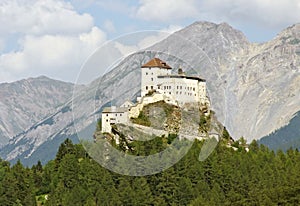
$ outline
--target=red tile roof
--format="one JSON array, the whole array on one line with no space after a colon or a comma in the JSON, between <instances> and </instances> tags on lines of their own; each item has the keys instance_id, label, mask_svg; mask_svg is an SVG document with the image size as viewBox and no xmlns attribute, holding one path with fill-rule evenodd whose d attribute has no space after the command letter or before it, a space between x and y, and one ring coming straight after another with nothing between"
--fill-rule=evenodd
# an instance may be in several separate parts
<instances>
[{"instance_id":1,"label":"red tile roof","mask_svg":"<svg viewBox=\"0 0 300 206\"><path fill-rule=\"evenodd\" d=\"M146 64L142 65L142 68L156 67L168 69L172 69L169 65L165 64L167 63L163 61L158 58L154 58L152 59L148 62Z\"/></svg>"}]
</instances>

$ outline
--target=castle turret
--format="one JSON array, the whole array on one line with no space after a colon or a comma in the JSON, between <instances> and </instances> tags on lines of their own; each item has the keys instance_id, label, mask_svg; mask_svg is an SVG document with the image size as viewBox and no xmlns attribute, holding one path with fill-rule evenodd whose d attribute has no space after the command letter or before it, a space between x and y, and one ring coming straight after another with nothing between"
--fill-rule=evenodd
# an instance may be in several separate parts
<instances>
[{"instance_id":1,"label":"castle turret","mask_svg":"<svg viewBox=\"0 0 300 206\"><path fill-rule=\"evenodd\" d=\"M161 75L170 75L171 73L172 68L163 61L158 58L154 58L152 59L141 67L141 76L142 74L141 83L141 97L145 96L149 91L158 89L157 86L159 82L157 77Z\"/></svg>"}]
</instances>

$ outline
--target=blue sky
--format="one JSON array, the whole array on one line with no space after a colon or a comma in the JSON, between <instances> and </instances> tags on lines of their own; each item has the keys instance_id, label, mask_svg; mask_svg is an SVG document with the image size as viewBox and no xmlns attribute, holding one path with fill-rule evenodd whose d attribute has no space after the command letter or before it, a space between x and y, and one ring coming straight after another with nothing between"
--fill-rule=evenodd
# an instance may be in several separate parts
<instances>
[{"instance_id":1,"label":"blue sky","mask_svg":"<svg viewBox=\"0 0 300 206\"><path fill-rule=\"evenodd\" d=\"M235 28L242 31L251 42L263 42L272 39L283 29L293 24L300 22L300 0L206 0L84 0L0 0L0 82L10 82L25 78L44 75L57 79L74 82L82 65L91 54L100 46L107 41L129 33L144 30L156 30L171 33L196 21L209 21L217 23L226 22ZM124 45L119 45L120 52L130 49ZM149 39L158 41L163 38L159 35Z\"/></svg>"}]
</instances>

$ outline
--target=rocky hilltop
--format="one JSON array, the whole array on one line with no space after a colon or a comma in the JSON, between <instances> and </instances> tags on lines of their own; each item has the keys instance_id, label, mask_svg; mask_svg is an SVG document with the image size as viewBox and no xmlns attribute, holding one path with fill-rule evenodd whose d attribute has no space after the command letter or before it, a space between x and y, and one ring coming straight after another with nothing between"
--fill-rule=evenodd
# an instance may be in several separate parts
<instances>
[{"instance_id":1,"label":"rocky hilltop","mask_svg":"<svg viewBox=\"0 0 300 206\"><path fill-rule=\"evenodd\" d=\"M119 105L126 99L134 100L139 91L140 83L140 65L154 57L162 59L175 69L181 67L187 69L187 73L200 75L207 80L207 86L213 108L218 119L228 130L234 138L244 137L248 140L258 139L287 124L292 118L294 114L300 110L300 25L296 24L284 30L269 42L258 44L249 42L241 32L236 30L226 23L218 24L207 22L197 22L175 33L144 51L131 55L126 58L111 71L102 77L100 77L84 88L78 91L73 103L73 115L70 109L72 105L71 99L58 110L13 139L2 151L2 157L9 160L14 160L20 158L27 161L41 155L42 149L56 141L60 141L67 137L74 137L78 131L80 137L86 137L95 130L95 122L103 107L110 104ZM49 153L54 155L56 151L52 149ZM49 159L52 155L46 155L45 159ZM75 122L76 131L73 126Z\"/></svg>"}]
</instances>

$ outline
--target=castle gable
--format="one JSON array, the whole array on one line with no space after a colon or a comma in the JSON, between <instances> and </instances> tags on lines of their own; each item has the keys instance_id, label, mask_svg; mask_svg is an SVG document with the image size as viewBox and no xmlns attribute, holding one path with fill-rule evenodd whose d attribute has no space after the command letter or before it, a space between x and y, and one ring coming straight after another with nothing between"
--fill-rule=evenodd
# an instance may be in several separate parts
<instances>
[{"instance_id":1,"label":"castle gable","mask_svg":"<svg viewBox=\"0 0 300 206\"><path fill-rule=\"evenodd\" d=\"M163 61L158 58L154 58L152 59L148 62L146 64L142 65L142 68L156 67L160 68L169 69L173 69L167 64L165 64L167 63Z\"/></svg>"}]
</instances>

